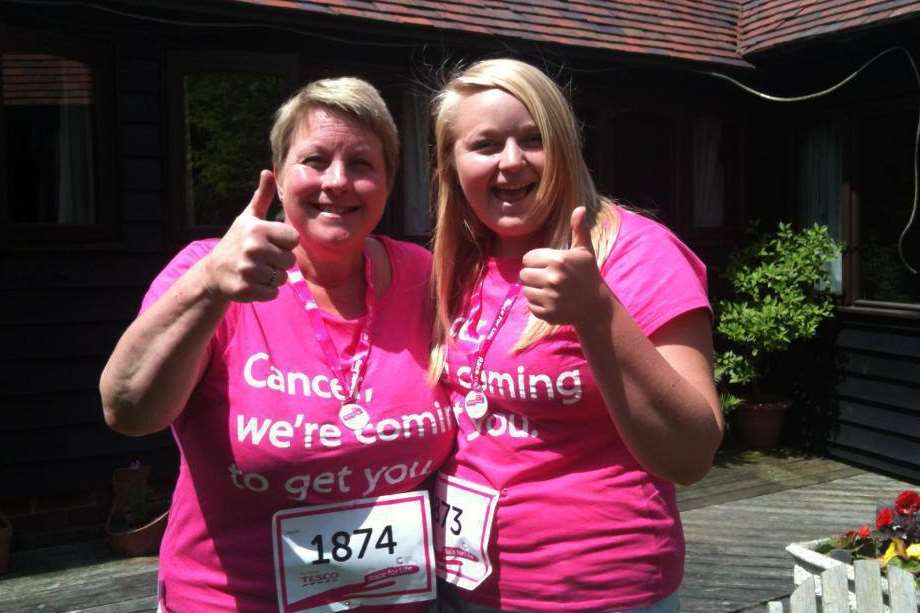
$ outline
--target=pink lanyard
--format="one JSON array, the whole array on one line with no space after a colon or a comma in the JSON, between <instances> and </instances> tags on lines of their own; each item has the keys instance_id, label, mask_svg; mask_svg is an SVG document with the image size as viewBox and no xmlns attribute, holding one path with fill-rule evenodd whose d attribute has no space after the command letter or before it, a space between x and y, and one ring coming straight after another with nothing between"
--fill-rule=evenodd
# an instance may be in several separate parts
<instances>
[{"instance_id":1,"label":"pink lanyard","mask_svg":"<svg viewBox=\"0 0 920 613\"><path fill-rule=\"evenodd\" d=\"M520 282L515 282L509 288L499 310L490 326L488 331L474 352L469 355L471 370L471 390L466 396L464 403L466 411L472 418L478 419L484 416L488 409L488 401L484 393L481 378L484 367L485 356L498 332L506 320L511 309L522 290ZM470 311L469 320L478 322L482 314L483 294L483 289L485 281L485 270L481 282L477 284L477 288L470 298L470 303L474 305Z\"/></svg>"},{"instance_id":2,"label":"pink lanyard","mask_svg":"<svg viewBox=\"0 0 920 613\"><path fill-rule=\"evenodd\" d=\"M367 311L364 323L359 334L358 346L351 359L351 367L346 366L350 361L341 357L336 350L320 310L303 276L291 285L303 302L314 332L315 337L323 353L325 364L336 378L345 385L350 370L351 376L340 417L350 428L361 428L367 421L366 411L356 403L366 372L371 347L369 332L373 321L376 296L373 283L372 264L366 250L363 254L364 276L366 285L364 298ZM350 422L365 422L353 426Z\"/></svg>"}]
</instances>

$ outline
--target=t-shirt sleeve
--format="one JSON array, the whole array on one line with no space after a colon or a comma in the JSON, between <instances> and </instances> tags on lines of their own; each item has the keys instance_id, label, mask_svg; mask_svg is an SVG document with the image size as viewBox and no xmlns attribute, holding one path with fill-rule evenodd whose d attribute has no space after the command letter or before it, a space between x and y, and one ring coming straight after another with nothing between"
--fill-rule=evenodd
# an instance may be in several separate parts
<instances>
[{"instance_id":1,"label":"t-shirt sleeve","mask_svg":"<svg viewBox=\"0 0 920 613\"><path fill-rule=\"evenodd\" d=\"M432 254L425 248L413 243L391 239L384 237L388 252L393 259L392 266L401 283L412 290L423 289L426 296L432 265Z\"/></svg>"},{"instance_id":2,"label":"t-shirt sleeve","mask_svg":"<svg viewBox=\"0 0 920 613\"><path fill-rule=\"evenodd\" d=\"M192 242L180 251L154 279L144 297L139 311L144 311L169 289L175 281L212 250L217 243L219 239L208 239Z\"/></svg>"},{"instance_id":3,"label":"t-shirt sleeve","mask_svg":"<svg viewBox=\"0 0 920 613\"><path fill-rule=\"evenodd\" d=\"M701 260L669 230L655 221L626 212L619 235L602 271L605 281L645 334L649 336L664 324L689 311L701 308L712 314L711 307L708 299L706 269Z\"/></svg>"}]
</instances>

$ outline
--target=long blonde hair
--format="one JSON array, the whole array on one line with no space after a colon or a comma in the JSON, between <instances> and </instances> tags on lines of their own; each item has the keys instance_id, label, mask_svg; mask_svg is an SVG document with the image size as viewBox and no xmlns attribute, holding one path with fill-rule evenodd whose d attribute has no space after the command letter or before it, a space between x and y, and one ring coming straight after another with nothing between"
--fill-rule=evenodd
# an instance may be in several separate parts
<instances>
[{"instance_id":1,"label":"long blonde hair","mask_svg":"<svg viewBox=\"0 0 920 613\"><path fill-rule=\"evenodd\" d=\"M434 98L432 111L434 120L436 156L434 209L436 217L433 246L432 290L436 305L429 376L435 382L443 371L452 321L462 313L464 296L470 291L495 241L495 234L478 220L465 198L458 180L453 155L457 109L465 98L488 89L500 89L518 99L528 111L542 137L544 153L544 169L535 198L534 218L543 219L544 245L556 249L568 249L571 242L570 217L576 206L585 205L599 267L607 257L615 240L619 219L612 201L598 194L583 157L580 134L574 114L566 97L554 81L534 66L513 59L493 59L478 62L454 75ZM513 350L520 351L555 331L558 327L532 317Z\"/></svg>"}]
</instances>

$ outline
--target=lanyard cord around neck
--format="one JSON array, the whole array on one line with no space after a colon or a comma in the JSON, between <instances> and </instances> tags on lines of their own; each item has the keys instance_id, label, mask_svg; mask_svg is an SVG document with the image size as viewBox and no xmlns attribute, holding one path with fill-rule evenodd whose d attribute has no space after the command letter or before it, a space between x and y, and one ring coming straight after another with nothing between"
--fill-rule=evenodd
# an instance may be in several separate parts
<instances>
[{"instance_id":1,"label":"lanyard cord around neck","mask_svg":"<svg viewBox=\"0 0 920 613\"><path fill-rule=\"evenodd\" d=\"M486 334L480 341L476 348L469 356L471 371L471 391L465 396L464 405L467 413L474 419L478 419L484 416L488 409L488 401L483 391L482 379L485 357L494 340L505 321L522 289L521 282L514 282L508 289L500 307ZM481 281L476 285L477 289L470 298L471 309L470 316L471 322L475 316L476 323L482 317L486 272L484 268ZM479 328L477 324L473 329Z\"/></svg>"},{"instance_id":2,"label":"lanyard cord around neck","mask_svg":"<svg viewBox=\"0 0 920 613\"><path fill-rule=\"evenodd\" d=\"M366 308L366 316L359 332L358 345L351 359L351 367L347 367L348 361L340 356L333 343L321 311L303 276L292 285L303 302L315 336L324 356L324 363L331 372L343 385L347 385L343 405L354 404L358 398L363 380L366 375L371 346L369 333L373 322L376 299L373 281L372 264L366 250L362 254L363 259L365 290L364 300ZM348 376L349 370L351 375L350 380Z\"/></svg>"}]
</instances>

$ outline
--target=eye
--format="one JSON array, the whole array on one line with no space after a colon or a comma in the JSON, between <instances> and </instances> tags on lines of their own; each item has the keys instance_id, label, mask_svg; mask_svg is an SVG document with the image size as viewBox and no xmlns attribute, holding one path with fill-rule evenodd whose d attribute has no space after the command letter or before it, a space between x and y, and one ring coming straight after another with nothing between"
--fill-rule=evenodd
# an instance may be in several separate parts
<instances>
[{"instance_id":1,"label":"eye","mask_svg":"<svg viewBox=\"0 0 920 613\"><path fill-rule=\"evenodd\" d=\"M492 150L494 150L498 147L497 142L491 139L483 138L477 138L471 142L470 148L474 151L478 151L482 152Z\"/></svg>"},{"instance_id":2,"label":"eye","mask_svg":"<svg viewBox=\"0 0 920 613\"><path fill-rule=\"evenodd\" d=\"M314 168L322 168L326 166L326 162L325 158L317 154L312 154L305 156L301 159L300 163Z\"/></svg>"},{"instance_id":3,"label":"eye","mask_svg":"<svg viewBox=\"0 0 920 613\"><path fill-rule=\"evenodd\" d=\"M542 148L543 144L542 136L538 133L533 133L524 137L522 143L525 147L530 148Z\"/></svg>"},{"instance_id":4,"label":"eye","mask_svg":"<svg viewBox=\"0 0 920 613\"><path fill-rule=\"evenodd\" d=\"M356 158L349 161L349 165L354 168L367 169L372 168L373 164L367 159L363 158Z\"/></svg>"}]
</instances>

